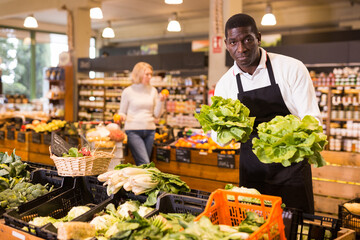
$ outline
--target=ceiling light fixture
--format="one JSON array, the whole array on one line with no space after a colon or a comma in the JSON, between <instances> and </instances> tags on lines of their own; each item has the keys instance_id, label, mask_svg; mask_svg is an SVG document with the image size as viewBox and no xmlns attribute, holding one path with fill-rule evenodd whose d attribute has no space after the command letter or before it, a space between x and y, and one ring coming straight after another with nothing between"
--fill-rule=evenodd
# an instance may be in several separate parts
<instances>
[{"instance_id":1,"label":"ceiling light fixture","mask_svg":"<svg viewBox=\"0 0 360 240\"><path fill-rule=\"evenodd\" d=\"M24 21L24 27L29 28L37 28L38 26L37 20L35 18L33 14L32 14L28 16L27 16Z\"/></svg>"},{"instance_id":2,"label":"ceiling light fixture","mask_svg":"<svg viewBox=\"0 0 360 240\"><path fill-rule=\"evenodd\" d=\"M114 30L111 28L111 24L109 20L108 22L108 27L105 28L102 33L102 37L105 38L114 38L115 36Z\"/></svg>"},{"instance_id":3,"label":"ceiling light fixture","mask_svg":"<svg viewBox=\"0 0 360 240\"><path fill-rule=\"evenodd\" d=\"M169 18L169 22L167 27L167 31L172 32L180 32L181 30L181 26L178 20L177 19L177 13L173 13L171 17Z\"/></svg>"},{"instance_id":4,"label":"ceiling light fixture","mask_svg":"<svg viewBox=\"0 0 360 240\"><path fill-rule=\"evenodd\" d=\"M168 4L182 4L183 2L183 0L165 0L165 3Z\"/></svg>"},{"instance_id":5,"label":"ceiling light fixture","mask_svg":"<svg viewBox=\"0 0 360 240\"><path fill-rule=\"evenodd\" d=\"M93 19L103 19L103 15L102 11L100 7L94 7L96 8L91 8L90 11L90 18Z\"/></svg>"},{"instance_id":6,"label":"ceiling light fixture","mask_svg":"<svg viewBox=\"0 0 360 240\"><path fill-rule=\"evenodd\" d=\"M276 20L275 16L272 12L272 8L270 4L267 4L266 8L266 12L262 19L261 24L262 25L267 26L271 26L276 25Z\"/></svg>"}]
</instances>

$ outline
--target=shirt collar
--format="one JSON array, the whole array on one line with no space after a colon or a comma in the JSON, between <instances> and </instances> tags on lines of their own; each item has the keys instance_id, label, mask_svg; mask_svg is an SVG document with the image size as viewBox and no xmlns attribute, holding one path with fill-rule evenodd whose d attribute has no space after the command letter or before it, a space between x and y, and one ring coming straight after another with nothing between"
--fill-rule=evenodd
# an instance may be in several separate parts
<instances>
[{"instance_id":1,"label":"shirt collar","mask_svg":"<svg viewBox=\"0 0 360 240\"><path fill-rule=\"evenodd\" d=\"M266 67L267 54L266 50L260 47L259 47L261 51L261 58L258 66L255 72L261 69L267 68ZM240 69L236 63L236 61L234 61L233 70L233 75L236 76L238 74L247 74Z\"/></svg>"}]
</instances>

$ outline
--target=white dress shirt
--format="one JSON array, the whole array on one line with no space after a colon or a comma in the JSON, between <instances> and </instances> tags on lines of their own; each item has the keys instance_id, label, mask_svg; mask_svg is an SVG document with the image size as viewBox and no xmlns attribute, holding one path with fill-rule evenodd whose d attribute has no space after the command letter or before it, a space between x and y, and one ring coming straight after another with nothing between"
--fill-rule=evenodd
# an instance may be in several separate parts
<instances>
[{"instance_id":1,"label":"white dress shirt","mask_svg":"<svg viewBox=\"0 0 360 240\"><path fill-rule=\"evenodd\" d=\"M311 115L321 122L321 114L318 105L312 80L306 66L300 61L291 57L273 53L268 53L264 49L260 48L262 52L261 58L258 66L253 75L243 72L237 65L235 61L234 64L221 78L216 85L215 91L214 95L226 98L237 99L238 90L236 76L239 73L241 77L241 81L244 92L265 87L271 85L270 80L266 66L267 53L269 57L272 65L275 81L278 85L285 104L290 112L292 114L301 118L307 115ZM216 142L216 133L212 132L212 137Z\"/></svg>"}]
</instances>

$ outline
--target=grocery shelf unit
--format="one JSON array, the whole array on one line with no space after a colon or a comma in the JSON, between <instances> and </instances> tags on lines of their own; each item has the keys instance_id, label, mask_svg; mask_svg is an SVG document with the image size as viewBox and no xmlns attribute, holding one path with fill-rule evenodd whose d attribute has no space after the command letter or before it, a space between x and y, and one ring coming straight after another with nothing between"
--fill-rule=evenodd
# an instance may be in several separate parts
<instances>
[{"instance_id":1,"label":"grocery shelf unit","mask_svg":"<svg viewBox=\"0 0 360 240\"><path fill-rule=\"evenodd\" d=\"M353 152L360 152L360 112L359 103L360 85L343 85L339 86L327 85L315 85L315 88L319 97L319 104L322 114L325 131L328 137L329 143L327 150Z\"/></svg>"},{"instance_id":2,"label":"grocery shelf unit","mask_svg":"<svg viewBox=\"0 0 360 240\"><path fill-rule=\"evenodd\" d=\"M63 66L61 67L49 67L44 70L44 80L49 82L49 91L47 94L47 98L49 99L49 103L53 105L54 107L51 117L58 118L62 118L68 121L74 121L73 114L73 66ZM62 111L64 112L60 116L56 116L55 109Z\"/></svg>"}]
</instances>

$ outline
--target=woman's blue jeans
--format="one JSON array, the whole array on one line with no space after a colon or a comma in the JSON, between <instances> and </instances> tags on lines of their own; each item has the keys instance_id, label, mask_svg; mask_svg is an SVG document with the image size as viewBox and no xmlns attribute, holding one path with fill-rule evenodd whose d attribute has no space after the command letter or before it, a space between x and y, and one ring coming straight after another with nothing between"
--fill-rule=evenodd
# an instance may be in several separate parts
<instances>
[{"instance_id":1,"label":"woman's blue jeans","mask_svg":"<svg viewBox=\"0 0 360 240\"><path fill-rule=\"evenodd\" d=\"M140 165L150 163L151 154L153 147L155 132L155 130L126 130L125 133L127 134L128 140L128 145L133 156L135 161L136 165Z\"/></svg>"}]
</instances>

